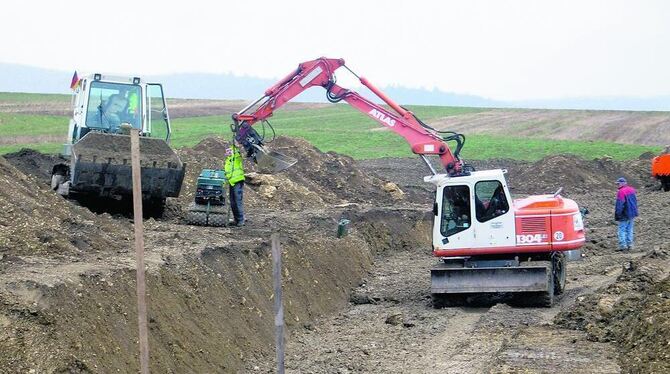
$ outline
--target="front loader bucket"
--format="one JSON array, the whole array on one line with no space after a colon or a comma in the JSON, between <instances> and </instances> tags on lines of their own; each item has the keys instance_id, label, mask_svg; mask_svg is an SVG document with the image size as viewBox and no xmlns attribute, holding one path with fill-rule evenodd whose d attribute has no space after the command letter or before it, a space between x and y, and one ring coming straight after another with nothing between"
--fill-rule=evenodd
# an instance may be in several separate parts
<instances>
[{"instance_id":1,"label":"front loader bucket","mask_svg":"<svg viewBox=\"0 0 670 374\"><path fill-rule=\"evenodd\" d=\"M540 292L547 291L549 277L551 276L551 269L544 266L530 266L526 267L492 267L472 268L464 267L454 268L440 267L431 269L431 294L482 293L493 292L497 293L514 292Z\"/></svg>"},{"instance_id":2,"label":"front loader bucket","mask_svg":"<svg viewBox=\"0 0 670 374\"><path fill-rule=\"evenodd\" d=\"M278 152L266 150L264 147L253 145L256 149L255 157L257 164L257 170L259 173L270 174L277 173L289 168L297 162L297 160L291 157L282 154Z\"/></svg>"},{"instance_id":3,"label":"front loader bucket","mask_svg":"<svg viewBox=\"0 0 670 374\"><path fill-rule=\"evenodd\" d=\"M71 171L71 190L78 192L96 194L100 196L132 196L132 180L130 136L124 135L90 132L72 146ZM166 197L175 197L179 195L185 172L185 166L176 154L164 140L155 138L140 137L140 157L143 197L147 198L162 199Z\"/></svg>"}]
</instances>

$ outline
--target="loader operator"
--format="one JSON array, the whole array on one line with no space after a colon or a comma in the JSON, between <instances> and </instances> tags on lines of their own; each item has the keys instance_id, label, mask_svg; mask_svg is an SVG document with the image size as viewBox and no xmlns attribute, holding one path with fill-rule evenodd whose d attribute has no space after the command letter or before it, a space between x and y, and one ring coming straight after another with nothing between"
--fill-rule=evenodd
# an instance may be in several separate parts
<instances>
[{"instance_id":1,"label":"loader operator","mask_svg":"<svg viewBox=\"0 0 670 374\"><path fill-rule=\"evenodd\" d=\"M114 94L109 97L105 103L100 105L97 112L93 117L87 120L87 124L101 125L104 126L112 132L115 132L119 127L122 121L121 116L127 104L127 100L120 94ZM88 114L91 114L90 110Z\"/></svg>"},{"instance_id":2,"label":"loader operator","mask_svg":"<svg viewBox=\"0 0 670 374\"><path fill-rule=\"evenodd\" d=\"M224 172L229 184L229 200L234 220L232 223L235 226L243 226L245 222L243 203L243 192L245 177L242 161L242 158L237 147L234 144L226 150L226 158L224 164Z\"/></svg>"}]
</instances>

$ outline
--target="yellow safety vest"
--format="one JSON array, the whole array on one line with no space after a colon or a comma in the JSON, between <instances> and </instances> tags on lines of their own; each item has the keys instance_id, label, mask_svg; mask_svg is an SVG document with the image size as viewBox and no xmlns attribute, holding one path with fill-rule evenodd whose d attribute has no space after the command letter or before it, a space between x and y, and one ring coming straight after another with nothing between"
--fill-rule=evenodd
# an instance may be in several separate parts
<instances>
[{"instance_id":1,"label":"yellow safety vest","mask_svg":"<svg viewBox=\"0 0 670 374\"><path fill-rule=\"evenodd\" d=\"M229 184L232 186L241 181L245 181L244 168L243 170L242 158L237 148L233 147L233 155L226 157L224 167L224 171Z\"/></svg>"}]
</instances>

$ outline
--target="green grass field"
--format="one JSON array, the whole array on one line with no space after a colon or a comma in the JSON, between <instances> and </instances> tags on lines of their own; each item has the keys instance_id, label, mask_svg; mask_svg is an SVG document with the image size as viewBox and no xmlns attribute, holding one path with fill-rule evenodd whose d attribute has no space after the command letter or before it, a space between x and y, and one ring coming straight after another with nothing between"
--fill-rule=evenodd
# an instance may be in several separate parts
<instances>
[{"instance_id":1,"label":"green grass field","mask_svg":"<svg viewBox=\"0 0 670 374\"><path fill-rule=\"evenodd\" d=\"M71 99L71 95L59 94L44 94L28 93L6 92L0 92L0 103L8 103L31 102L57 102L70 103Z\"/></svg>"},{"instance_id":2,"label":"green grass field","mask_svg":"<svg viewBox=\"0 0 670 374\"><path fill-rule=\"evenodd\" d=\"M333 151L349 155L357 159L412 156L407 143L400 137L345 104L340 104L325 108L294 111L277 111L271 121L278 135L304 138L323 151ZM636 158L645 151L659 152L661 147L655 147L594 141L574 141L475 135L466 135L466 143L462 155L466 159L506 158L533 161L552 154L569 153L587 159L609 156L620 160ZM64 140L69 118L60 116L32 115L0 113L0 154L11 152L26 147L49 153L59 152L61 144L53 140L61 135ZM230 137L230 118L223 116L180 118L172 121L173 127L172 145L176 148L195 145L204 138L211 135ZM481 111L489 109L428 106L410 106L411 111L427 123L437 118ZM64 100L66 95L0 94L0 102L24 100ZM257 124L257 128L260 133L262 128Z\"/></svg>"}]
</instances>

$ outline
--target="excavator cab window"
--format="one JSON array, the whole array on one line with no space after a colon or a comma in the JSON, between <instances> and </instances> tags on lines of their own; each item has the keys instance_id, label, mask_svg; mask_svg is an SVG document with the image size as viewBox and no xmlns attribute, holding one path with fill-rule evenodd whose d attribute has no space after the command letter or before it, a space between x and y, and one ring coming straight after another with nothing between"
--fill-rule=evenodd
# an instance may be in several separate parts
<instances>
[{"instance_id":1,"label":"excavator cab window","mask_svg":"<svg viewBox=\"0 0 670 374\"><path fill-rule=\"evenodd\" d=\"M468 229L471 225L470 192L470 188L464 184L459 186L445 186L443 192L441 226L440 226L442 235L448 237L457 233Z\"/></svg>"},{"instance_id":2,"label":"excavator cab window","mask_svg":"<svg viewBox=\"0 0 670 374\"><path fill-rule=\"evenodd\" d=\"M141 128L141 103L139 99L141 94L141 88L136 85L95 81L91 83L87 108L86 119L86 127L93 128L104 132L115 133L120 132L120 124L127 123L136 128Z\"/></svg>"},{"instance_id":3,"label":"excavator cab window","mask_svg":"<svg viewBox=\"0 0 670 374\"><path fill-rule=\"evenodd\" d=\"M503 186L498 180L493 180L489 181L480 181L475 184L475 207L477 220L480 222L485 222L502 215L509 211L509 205L504 190Z\"/></svg>"}]
</instances>

